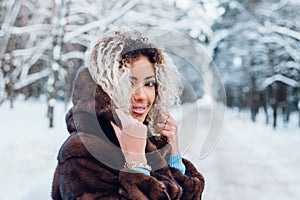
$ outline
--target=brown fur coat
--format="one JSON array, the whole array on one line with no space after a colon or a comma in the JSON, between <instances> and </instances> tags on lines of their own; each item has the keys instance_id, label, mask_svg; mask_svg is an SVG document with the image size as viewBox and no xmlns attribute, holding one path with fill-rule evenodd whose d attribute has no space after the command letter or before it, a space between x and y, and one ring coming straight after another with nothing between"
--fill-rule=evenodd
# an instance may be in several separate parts
<instances>
[{"instance_id":1,"label":"brown fur coat","mask_svg":"<svg viewBox=\"0 0 300 200\"><path fill-rule=\"evenodd\" d=\"M87 68L83 68L79 72L76 79L73 94L73 106L67 114L66 119L67 127L70 135L64 143L61 148L58 155L58 164L54 176L52 188L52 198L55 200L70 200L121 199L139 200L148 199L154 200L163 199L182 199L187 200L191 199L196 200L201 199L201 195L204 188L204 180L202 176L188 160L182 159L187 169L184 176L176 169L168 166L167 161L170 151L170 147L164 138L148 137L145 151L148 163L153 169L150 176L131 170L123 168L125 159L119 147L119 144L112 127L110 121L120 125L118 118L114 118L114 113L112 112L110 99L104 91L92 81Z\"/></svg>"}]
</instances>

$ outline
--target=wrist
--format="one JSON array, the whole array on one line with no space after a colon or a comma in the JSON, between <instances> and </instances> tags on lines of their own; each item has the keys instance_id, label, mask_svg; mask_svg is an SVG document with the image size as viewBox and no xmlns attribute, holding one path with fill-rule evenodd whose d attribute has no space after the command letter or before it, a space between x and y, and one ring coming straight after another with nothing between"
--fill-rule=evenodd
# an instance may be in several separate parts
<instances>
[{"instance_id":1,"label":"wrist","mask_svg":"<svg viewBox=\"0 0 300 200\"><path fill-rule=\"evenodd\" d=\"M139 168L150 171L152 170L151 166L144 162L134 161L130 162L126 162L124 165L125 168L132 169L139 169Z\"/></svg>"},{"instance_id":2,"label":"wrist","mask_svg":"<svg viewBox=\"0 0 300 200\"><path fill-rule=\"evenodd\" d=\"M124 153L125 158L127 163L134 162L138 162L147 163L147 160L145 154L140 154L128 153Z\"/></svg>"},{"instance_id":3,"label":"wrist","mask_svg":"<svg viewBox=\"0 0 300 200\"><path fill-rule=\"evenodd\" d=\"M170 155L176 155L180 153L181 152L177 149L174 149L172 148Z\"/></svg>"},{"instance_id":4,"label":"wrist","mask_svg":"<svg viewBox=\"0 0 300 200\"><path fill-rule=\"evenodd\" d=\"M179 153L180 153L179 148L179 143L178 138L175 138L174 140L169 143L171 147L171 152L170 153L171 155L175 155Z\"/></svg>"},{"instance_id":5,"label":"wrist","mask_svg":"<svg viewBox=\"0 0 300 200\"><path fill-rule=\"evenodd\" d=\"M145 170L151 171L151 166L147 164L147 160L145 156L145 154L134 154L130 153L130 154L127 153L125 157L126 161L124 164L124 168L132 169L137 171L141 171L141 170L135 170L140 168L140 169Z\"/></svg>"},{"instance_id":6,"label":"wrist","mask_svg":"<svg viewBox=\"0 0 300 200\"><path fill-rule=\"evenodd\" d=\"M170 154L172 155L176 155L180 153L179 148L177 144L173 145L171 145L171 150Z\"/></svg>"}]
</instances>

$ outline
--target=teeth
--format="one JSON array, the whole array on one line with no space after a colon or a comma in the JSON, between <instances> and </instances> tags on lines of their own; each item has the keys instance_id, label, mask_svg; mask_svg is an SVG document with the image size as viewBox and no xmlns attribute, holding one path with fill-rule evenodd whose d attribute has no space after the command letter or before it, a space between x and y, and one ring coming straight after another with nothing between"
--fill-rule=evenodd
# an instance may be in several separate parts
<instances>
[{"instance_id":1,"label":"teeth","mask_svg":"<svg viewBox=\"0 0 300 200\"><path fill-rule=\"evenodd\" d=\"M132 108L132 112L134 112L136 114L144 114L145 110L146 112L146 107L134 107Z\"/></svg>"},{"instance_id":2,"label":"teeth","mask_svg":"<svg viewBox=\"0 0 300 200\"><path fill-rule=\"evenodd\" d=\"M135 110L139 110L140 111L145 109L143 108L135 108Z\"/></svg>"}]
</instances>

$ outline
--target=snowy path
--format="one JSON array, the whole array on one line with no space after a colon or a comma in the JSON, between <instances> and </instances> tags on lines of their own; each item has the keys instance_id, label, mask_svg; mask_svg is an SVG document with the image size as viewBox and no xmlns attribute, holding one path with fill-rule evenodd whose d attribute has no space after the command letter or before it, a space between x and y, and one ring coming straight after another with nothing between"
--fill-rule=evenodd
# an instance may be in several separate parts
<instances>
[{"instance_id":1,"label":"snowy path","mask_svg":"<svg viewBox=\"0 0 300 200\"><path fill-rule=\"evenodd\" d=\"M198 160L197 164L199 168L203 173L206 179L206 186L204 196L204 200L248 200L252 199L259 200L295 200L300 199L300 131L299 127L290 127L282 128L276 131L262 124L255 124L251 122L241 120L245 117L235 113L228 113L228 115L222 137L211 154L203 160Z\"/></svg>"},{"instance_id":2,"label":"snowy path","mask_svg":"<svg viewBox=\"0 0 300 200\"><path fill-rule=\"evenodd\" d=\"M203 199L208 200L291 200L300 200L300 130L295 120L288 127L281 126L277 131L259 122L257 124L247 121L249 116L228 110L223 135L212 152L205 159L198 159L201 146L201 137L197 137L193 145L186 151L185 156L191 159L203 174L206 180L206 186ZM38 102L18 102L14 111L10 110L7 104L0 106L0 146L1 156L0 176L1 200L43 200L50 199L51 184L56 162L56 157L59 147L68 135L65 129L63 105L59 104L56 110L55 129L48 129L45 114L46 106ZM200 130L205 130L210 110L204 110L200 123ZM191 110L186 112L191 120L195 112ZM191 124L187 123L185 128L190 128Z\"/></svg>"}]
</instances>

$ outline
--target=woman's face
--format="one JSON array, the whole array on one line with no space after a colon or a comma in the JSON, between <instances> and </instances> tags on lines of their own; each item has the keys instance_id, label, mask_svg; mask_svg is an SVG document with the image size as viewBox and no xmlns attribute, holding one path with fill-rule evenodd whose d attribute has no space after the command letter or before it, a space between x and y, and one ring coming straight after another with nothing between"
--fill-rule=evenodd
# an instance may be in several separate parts
<instances>
[{"instance_id":1,"label":"woman's face","mask_svg":"<svg viewBox=\"0 0 300 200\"><path fill-rule=\"evenodd\" d=\"M144 121L152 106L154 102L156 93L155 90L156 82L154 68L147 57L141 56L132 61L130 65L131 71L131 80L133 88L133 94L131 98L131 113L132 117L142 122Z\"/></svg>"}]
</instances>

